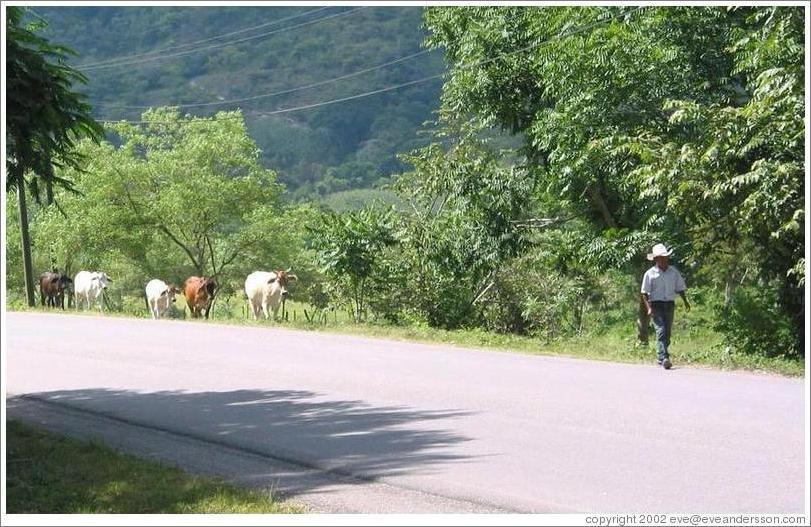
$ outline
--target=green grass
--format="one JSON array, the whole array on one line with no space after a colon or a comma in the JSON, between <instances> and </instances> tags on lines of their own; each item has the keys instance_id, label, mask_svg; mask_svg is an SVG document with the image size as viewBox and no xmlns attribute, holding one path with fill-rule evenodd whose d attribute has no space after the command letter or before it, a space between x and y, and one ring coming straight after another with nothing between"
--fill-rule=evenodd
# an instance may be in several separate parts
<instances>
[{"instance_id":1,"label":"green grass","mask_svg":"<svg viewBox=\"0 0 811 527\"><path fill-rule=\"evenodd\" d=\"M298 507L273 501L268 495L239 488L216 480L193 477L178 469L123 454L98 444L79 441L45 432L12 420L6 426L7 442L7 512L11 514L74 513L126 513L130 514L153 513L292 513L303 512Z\"/></svg>"},{"instance_id":2,"label":"green grass","mask_svg":"<svg viewBox=\"0 0 811 527\"><path fill-rule=\"evenodd\" d=\"M311 311L311 306L293 301L287 302L288 320L284 322L254 321L247 313L245 304L234 296L230 302L221 301L215 304L209 323L252 326L274 326L295 329L357 335L397 340L447 344L456 346L531 354L564 356L587 359L632 363L654 363L656 356L653 331L649 346L640 345L637 340L635 314L631 309L626 313L612 312L608 314L596 311L586 314L586 331L582 335L552 340L491 332L480 329L443 330L420 324L394 324L378 322L355 324L347 312L340 310L327 313L327 324L310 323L305 320L304 309ZM731 370L743 370L794 376L804 376L804 363L801 359L757 356L738 352L725 344L722 335L712 329L714 322L712 308L695 301L689 314L678 305L671 347L671 357L676 365L700 366ZM124 301L119 312L107 312L105 315L148 318L142 299L131 298ZM184 300L178 297L177 304L178 313L184 309ZM16 304L8 309L29 310Z\"/></svg>"}]
</instances>

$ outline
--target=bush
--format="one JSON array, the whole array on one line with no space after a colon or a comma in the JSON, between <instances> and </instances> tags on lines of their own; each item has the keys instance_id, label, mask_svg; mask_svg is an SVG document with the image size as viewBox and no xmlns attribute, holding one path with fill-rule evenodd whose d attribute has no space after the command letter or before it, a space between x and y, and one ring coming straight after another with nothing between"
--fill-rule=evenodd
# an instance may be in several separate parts
<instances>
[{"instance_id":1,"label":"bush","mask_svg":"<svg viewBox=\"0 0 811 527\"><path fill-rule=\"evenodd\" d=\"M716 329L723 333L730 346L739 351L749 354L770 357L799 357L802 351L797 348L790 317L782 310L774 287L765 286L763 287L742 287L736 290L731 306L725 310L721 305L718 309Z\"/></svg>"},{"instance_id":2,"label":"bush","mask_svg":"<svg viewBox=\"0 0 811 527\"><path fill-rule=\"evenodd\" d=\"M521 257L514 259L502 268L494 278L492 288L479 304L482 324L488 330L539 336L549 339L580 334L602 326L614 324L628 312L629 322L635 320L631 310L637 308L638 286L631 283L629 275L620 271L604 269L590 263L572 247L579 246L559 233L546 233L549 242L534 248ZM568 251L561 251L560 247L568 247Z\"/></svg>"}]
</instances>

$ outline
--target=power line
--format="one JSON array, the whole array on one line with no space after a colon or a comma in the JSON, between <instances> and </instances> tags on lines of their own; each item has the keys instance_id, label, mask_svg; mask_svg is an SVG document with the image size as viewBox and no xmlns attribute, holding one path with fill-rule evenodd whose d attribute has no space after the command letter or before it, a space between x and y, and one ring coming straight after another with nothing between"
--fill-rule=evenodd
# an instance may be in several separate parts
<instances>
[{"instance_id":1,"label":"power line","mask_svg":"<svg viewBox=\"0 0 811 527\"><path fill-rule=\"evenodd\" d=\"M302 13L263 23L259 25L238 30L214 36L204 39L174 46L171 46L147 52L112 58L101 61L86 63L75 66L77 68L91 68L99 66L111 66L119 62L125 62L130 60L164 53L194 46L226 37L259 29L306 16L327 9L333 6L325 6L320 8L307 11Z\"/></svg>"},{"instance_id":2,"label":"power line","mask_svg":"<svg viewBox=\"0 0 811 527\"><path fill-rule=\"evenodd\" d=\"M294 107L272 111L242 114L228 117L212 118L216 120L226 120L241 119L245 117L263 117L276 115L334 104L362 98L369 96L396 90L430 81L445 76L444 72L400 84L345 97ZM502 53L493 57L457 66L456 71L464 70L485 65L505 57L537 48L543 45L593 28L613 21L625 13L620 12L612 16L581 27L564 34L554 35L543 41L508 52ZM115 120L99 120L103 123L125 122L131 124L173 124L173 121ZM626 14L630 15L642 9L646 6L638 6Z\"/></svg>"},{"instance_id":3,"label":"power line","mask_svg":"<svg viewBox=\"0 0 811 527\"><path fill-rule=\"evenodd\" d=\"M167 105L182 108L188 108L214 106L246 102L288 94L336 82L388 67L429 53L433 51L426 49L374 66L363 69L337 77L316 82L285 90L242 98L218 101L199 103L180 103L176 105ZM162 105L109 105L101 104L96 106L111 109L147 109Z\"/></svg>"},{"instance_id":4,"label":"power line","mask_svg":"<svg viewBox=\"0 0 811 527\"><path fill-rule=\"evenodd\" d=\"M319 23L320 22L345 16L370 7L369 5L359 7L324 17L264 33L224 43L215 44L194 49L182 51L164 55L140 59L127 62L123 62L107 65L100 65L92 67L85 67L83 71L102 69L121 66L141 64L190 54L211 49L215 49L230 46L284 32Z\"/></svg>"}]
</instances>

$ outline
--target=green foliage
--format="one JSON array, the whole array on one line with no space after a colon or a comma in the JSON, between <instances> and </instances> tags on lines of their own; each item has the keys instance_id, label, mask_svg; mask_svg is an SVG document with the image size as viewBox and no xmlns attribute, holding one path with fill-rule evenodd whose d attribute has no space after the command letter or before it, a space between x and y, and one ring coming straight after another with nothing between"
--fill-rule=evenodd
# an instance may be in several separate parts
<instances>
[{"instance_id":1,"label":"green foliage","mask_svg":"<svg viewBox=\"0 0 811 527\"><path fill-rule=\"evenodd\" d=\"M645 353L632 345L640 275L650 264L643 256L659 240L676 249L677 264L691 287L715 302L676 330L693 332L703 344L685 360L727 365L803 354L804 281L804 110L802 10L791 7L766 8L478 7L426 9L427 46L444 50L449 70L432 136L403 140L418 106L429 108L423 92L398 104L355 102L317 111L243 121L241 112L221 112L216 120L183 116L175 108L145 112L148 127L116 125L116 145L81 143L76 153L88 156L88 176L63 170L62 176L81 183L82 197L59 193L59 206L33 210L38 266L104 267L140 285L146 276L181 277L193 272L218 274L224 283L221 316L234 316L244 276L253 270L294 266L300 281L295 294L320 310L350 305L353 320L537 336L555 345L608 335L620 357L639 359ZM291 59L317 56L318 45L305 40L274 55L257 56L234 49L172 71L155 66L145 82L160 83L195 72L201 85L229 99L250 83L231 75L228 89L212 80L210 68L264 63L248 75L276 86L268 71L291 73ZM277 163L285 178L299 173L294 196L318 195L325 214L314 205L282 206L275 173L262 169L261 161ZM367 9L362 17L389 14L384 23L399 26L409 19L398 10ZM170 8L161 19L167 28L198 21ZM81 21L125 10L62 10ZM338 67L336 44L323 56L325 72ZM730 349L719 353L713 327L726 333ZM158 16L134 9L116 23ZM394 144L408 153L386 161ZM390 208L366 205L380 195ZM358 190L387 180L386 190ZM216 9L234 22L240 11ZM123 293L122 310L136 309ZM386 37L367 26L372 41ZM771 349L764 335L780 335ZM733 313L716 325L717 313ZM264 146L260 153L247 131ZM300 93L291 99L311 103Z\"/></svg>"},{"instance_id":2,"label":"green foliage","mask_svg":"<svg viewBox=\"0 0 811 527\"><path fill-rule=\"evenodd\" d=\"M97 141L103 128L90 117L90 106L83 101L84 97L73 91L73 84L86 82L84 75L64 64L72 50L52 43L35 33L36 28L23 27L24 9L10 6L7 10L5 87L10 91L6 101L6 191L17 189L20 237L26 295L29 306L34 304L34 283L28 224L29 220L25 188L27 183L33 196L40 202L40 181L46 190L47 201L51 203L54 184L70 190L71 180L55 176L52 165L78 168L82 159L75 149L76 142L84 136Z\"/></svg>"},{"instance_id":3,"label":"green foliage","mask_svg":"<svg viewBox=\"0 0 811 527\"><path fill-rule=\"evenodd\" d=\"M326 212L322 215L319 222L311 228L318 259L324 273L329 279L333 298L340 299L347 298L351 300L355 321L360 323L365 317L367 306L366 301L369 283L381 269L379 263L381 250L396 244L394 220L395 216L393 210L370 207L356 211L351 211L340 214Z\"/></svg>"},{"instance_id":4,"label":"green foliage","mask_svg":"<svg viewBox=\"0 0 811 527\"><path fill-rule=\"evenodd\" d=\"M98 140L103 128L90 117L91 107L84 100L84 96L74 91L74 84L85 84L86 77L65 63L73 52L66 47L53 44L36 33L34 28L23 26L24 8L7 7L6 44L6 74L5 85L8 92L6 103L6 167L9 175L6 190L16 188L29 170L38 176L29 180L32 193L39 200L39 180L49 187L54 184L70 188L70 180L54 176L50 163L64 166L79 167L81 160L74 147L83 136Z\"/></svg>"},{"instance_id":5,"label":"green foliage","mask_svg":"<svg viewBox=\"0 0 811 527\"><path fill-rule=\"evenodd\" d=\"M781 308L774 287L748 287L737 289L731 307L718 309L716 327L723 333L729 346L739 351L756 356L792 358L798 356L791 320Z\"/></svg>"},{"instance_id":6,"label":"green foliage","mask_svg":"<svg viewBox=\"0 0 811 527\"><path fill-rule=\"evenodd\" d=\"M342 191L326 195L320 202L325 207L336 212L343 212L349 210L358 210L363 208L369 204L377 202L393 206L398 209L402 209L404 204L393 191L386 189L358 189L354 190Z\"/></svg>"},{"instance_id":7,"label":"green foliage","mask_svg":"<svg viewBox=\"0 0 811 527\"><path fill-rule=\"evenodd\" d=\"M532 195L531 183L521 167L501 165L499 152L491 148L478 137L475 130L466 130L448 149L437 143L402 156L414 169L396 177L394 188L409 208L402 242L404 259L413 271L419 293L414 300L413 309L432 325L450 328L477 323L476 300L498 273L503 262L520 253L525 242L518 222Z\"/></svg>"},{"instance_id":8,"label":"green foliage","mask_svg":"<svg viewBox=\"0 0 811 527\"><path fill-rule=\"evenodd\" d=\"M777 290L782 309L792 322L797 352L804 349L802 285L804 279L803 128L803 11L798 7L686 8L565 7L555 8L492 7L460 8L433 7L426 10L427 45L444 50L451 72L443 89L441 114L445 122L472 120L478 126L496 126L524 136L528 175L534 180L537 202L587 220L580 228L598 254L595 259L636 274L636 264L655 239L676 247L686 267L732 297L736 281L759 276ZM703 265L715 272L702 272Z\"/></svg>"},{"instance_id":9,"label":"green foliage","mask_svg":"<svg viewBox=\"0 0 811 527\"><path fill-rule=\"evenodd\" d=\"M227 301L233 295L241 296L245 276L254 270L295 266L301 282L306 285L314 273L312 259L304 250L305 225L316 212L309 206L285 207L280 203L281 186L276 182L274 173L260 167L257 151L238 114L221 114L229 119L182 118L174 110L156 110L143 115L154 124L141 128L128 125L117 125L119 144L82 142L78 150L88 161L83 171L65 170L65 175L75 182L77 193L57 192L59 206L40 207L32 216L32 231L36 269L48 269L54 264L71 275L81 269L103 269L115 279L112 289L113 307L125 303L115 301L115 294L142 296L142 288L149 279L157 277L179 285L191 274L216 276L221 286L220 301Z\"/></svg>"},{"instance_id":10,"label":"green foliage","mask_svg":"<svg viewBox=\"0 0 811 527\"><path fill-rule=\"evenodd\" d=\"M612 282L628 286L621 274L593 264L590 259L589 248L577 231L548 230L539 234L534 241L532 249L505 265L496 277L493 288L482 302L486 327L494 330L536 335L549 340L564 336L577 335L590 328L586 327L585 314L588 310L598 308L605 309L608 305L608 292L615 293ZM610 299L612 304L631 301L627 286L624 295L620 294Z\"/></svg>"},{"instance_id":11,"label":"green foliage","mask_svg":"<svg viewBox=\"0 0 811 527\"><path fill-rule=\"evenodd\" d=\"M792 320L796 351L804 347L804 160L804 127L801 117L805 111L803 54L804 24L802 10L786 7L774 7L749 11L741 24L731 30L728 46L732 61L730 73L739 92L737 99L714 101L672 100L663 107L671 113L666 130L638 141L655 160L630 174L645 182L649 192L665 203L667 208L684 219L695 249L700 254L710 254L721 249L733 253L732 266L745 255L754 269L753 278L758 276L776 290L784 313ZM747 330L745 326L734 332L736 336ZM752 339L757 339L757 330L753 328Z\"/></svg>"},{"instance_id":12,"label":"green foliage","mask_svg":"<svg viewBox=\"0 0 811 527\"><path fill-rule=\"evenodd\" d=\"M418 52L421 48L420 7L367 7L346 16L225 46L212 48L167 59L119 67L86 69L88 98L95 107L94 116L106 119L138 119L143 109L121 107L137 105L158 106L245 98L315 84ZM262 97L236 104L189 108L196 116L210 116L219 111L242 109L250 133L261 150L262 165L273 168L296 200L335 191L373 186L378 180L402 169L395 155L426 143L415 134L436 108L441 81L434 81L356 101L274 116L258 116L254 114L340 98L414 80L437 72L441 67L441 54L433 53L358 76L273 97ZM77 50L81 57L71 62L78 67L130 55L149 53L314 10L317 6L213 7L83 7L42 6L36 12L49 21L49 34ZM204 47L259 35L353 9L335 6L317 13L196 46ZM358 164L369 165L358 171Z\"/></svg>"}]
</instances>

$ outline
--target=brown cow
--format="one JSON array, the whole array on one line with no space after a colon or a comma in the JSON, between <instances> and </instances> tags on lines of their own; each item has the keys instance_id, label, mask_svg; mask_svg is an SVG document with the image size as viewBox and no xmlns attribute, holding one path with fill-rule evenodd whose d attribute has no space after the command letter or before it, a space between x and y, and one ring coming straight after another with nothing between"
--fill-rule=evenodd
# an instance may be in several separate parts
<instances>
[{"instance_id":1,"label":"brown cow","mask_svg":"<svg viewBox=\"0 0 811 527\"><path fill-rule=\"evenodd\" d=\"M218 286L215 280L209 277L204 277L192 276L187 279L184 284L183 289L187 304L191 312L192 318L199 318L202 313L204 313L205 319L209 319L209 314Z\"/></svg>"},{"instance_id":2,"label":"brown cow","mask_svg":"<svg viewBox=\"0 0 811 527\"><path fill-rule=\"evenodd\" d=\"M65 295L66 291L70 295L73 283L69 277L56 270L48 271L42 273L39 278L41 301L42 306L48 305L50 307L61 307L64 311L65 307Z\"/></svg>"}]
</instances>

